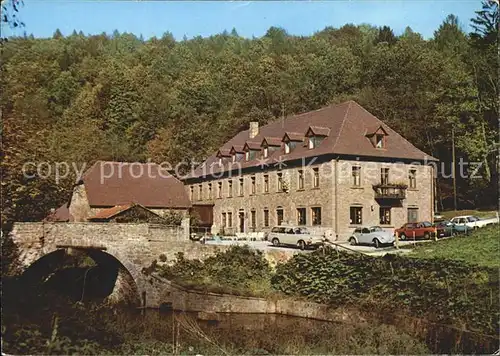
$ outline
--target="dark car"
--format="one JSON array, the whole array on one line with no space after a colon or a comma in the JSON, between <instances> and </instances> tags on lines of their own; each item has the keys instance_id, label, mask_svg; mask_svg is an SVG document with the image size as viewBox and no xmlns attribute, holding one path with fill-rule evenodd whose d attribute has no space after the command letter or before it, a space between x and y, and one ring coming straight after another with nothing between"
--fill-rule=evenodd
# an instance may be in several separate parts
<instances>
[{"instance_id":1,"label":"dark car","mask_svg":"<svg viewBox=\"0 0 500 356\"><path fill-rule=\"evenodd\" d=\"M449 236L453 236L457 234L466 234L470 229L465 225L459 225L455 224L448 220L444 220L435 223L434 226L439 229L443 229L444 233L444 236L448 237Z\"/></svg>"}]
</instances>

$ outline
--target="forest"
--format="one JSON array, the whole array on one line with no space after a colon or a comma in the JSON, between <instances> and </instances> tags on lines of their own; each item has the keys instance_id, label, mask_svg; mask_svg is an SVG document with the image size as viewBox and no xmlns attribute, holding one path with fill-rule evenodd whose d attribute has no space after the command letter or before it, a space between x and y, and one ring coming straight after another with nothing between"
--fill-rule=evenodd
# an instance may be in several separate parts
<instances>
[{"instance_id":1,"label":"forest","mask_svg":"<svg viewBox=\"0 0 500 356\"><path fill-rule=\"evenodd\" d=\"M353 99L425 152L441 160L445 177L438 178L438 209L453 208L453 191L451 178L452 140L455 144L457 161L480 162L482 166L468 166L470 177L457 177L458 208L496 206L498 186L498 35L499 19L497 3L486 1L479 5L474 19L459 19L453 15L446 17L430 39L425 39L409 27L399 36L389 26L354 25L348 24L340 28L328 27L310 36L289 35L285 29L272 27L260 38L243 38L235 30L208 37L177 40L168 31L160 38L143 39L127 32L88 36L76 31L64 37L58 29L51 38L42 39L27 35L9 38L1 43L1 83L2 151L1 156L2 184L2 222L37 221L68 199L76 177L74 172L63 179L47 172L58 162L88 166L97 160L138 161L200 162L240 130L247 128L250 121L258 121L261 125L285 115L313 110L329 104ZM24 175L25 162L48 162L36 171L35 165ZM461 21L470 22L473 32L465 32Z\"/></svg>"}]
</instances>

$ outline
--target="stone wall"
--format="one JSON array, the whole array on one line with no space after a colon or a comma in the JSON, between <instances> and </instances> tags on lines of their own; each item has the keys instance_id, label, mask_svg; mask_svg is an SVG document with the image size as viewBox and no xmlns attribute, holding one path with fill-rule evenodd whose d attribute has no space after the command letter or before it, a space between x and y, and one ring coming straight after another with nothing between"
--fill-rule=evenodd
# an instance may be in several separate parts
<instances>
[{"instance_id":1,"label":"stone wall","mask_svg":"<svg viewBox=\"0 0 500 356\"><path fill-rule=\"evenodd\" d=\"M186 184L186 188L194 203L214 204L214 221L213 232L218 233L223 227L223 213L231 213L231 226L223 228L226 234L233 234L240 231L239 213L243 214L245 232L252 231L252 212L255 211L255 231L268 231L277 224L277 208L283 209L284 223L297 224L298 214L297 209L306 208L306 225L313 233L337 235L339 240L346 240L357 226L367 226L380 225L379 212L381 207L391 207L391 222L382 227L389 229L397 228L408 221L408 208L418 209L418 220L423 221L432 221L433 213L433 180L432 167L418 163L413 164L354 160L331 160L326 162L303 167L285 167L279 171L272 165L262 171L218 179L207 180L203 182ZM416 187L407 189L406 198L401 200L396 199L376 200L373 185L381 183L381 168L389 168L389 183L398 183L409 184L409 170L416 170ZM352 224L350 220L350 206L362 207L363 220L361 225ZM321 226L312 226L312 207L321 207ZM360 185L353 185L352 166L360 166ZM287 192L278 191L278 173L281 173L289 188ZM319 186L314 188L314 168L319 170ZM303 171L304 181L303 189L299 189L299 171ZM269 210L269 226L264 225L264 210ZM264 176L269 176L269 191L265 193ZM239 189L240 179L243 179L244 188L241 196ZM252 179L255 179L255 194L252 193ZM222 183L222 191L219 199L219 183ZM232 180L232 191L229 195L229 184Z\"/></svg>"},{"instance_id":2,"label":"stone wall","mask_svg":"<svg viewBox=\"0 0 500 356\"><path fill-rule=\"evenodd\" d=\"M207 293L188 290L170 282L170 292L165 301L171 302L174 310L190 312L219 313L258 314L277 314L308 318L319 320L340 322L351 321L365 321L358 313L354 313L342 308L333 308L326 305L312 302L284 298L282 299L269 299L231 295L227 294Z\"/></svg>"},{"instance_id":3,"label":"stone wall","mask_svg":"<svg viewBox=\"0 0 500 356\"><path fill-rule=\"evenodd\" d=\"M319 233L331 230L334 225L334 216L331 191L332 187L332 162L327 162L320 164L314 164L306 167L284 168L279 171L274 167L269 167L265 171L226 178L185 186L190 195L191 185L193 189L193 203L214 204L214 232L218 232L223 228L222 213L231 213L232 217L231 227L226 225L224 231L229 234L233 234L239 231L239 212L243 212L244 218L245 231L252 231L251 213L255 210L255 223L256 231L269 231L272 227L277 225L277 208L283 209L283 215L284 221L293 224L297 223L297 208L306 208L306 226L312 231ZM322 226L312 226L312 207L322 207ZM283 179L289 187L288 192L278 191L278 173L283 173ZM320 181L318 187L314 187L314 169L319 169ZM299 169L303 171L304 183L303 188L299 190L298 173ZM269 210L269 225L265 227L264 220L264 210ZM265 193L264 182L264 176L268 176L269 182L269 190ZM244 189L243 196L239 193L240 178L243 178ZM222 193L220 199L218 191L219 182L222 182ZM255 178L255 194L252 194L252 178ZM232 197L229 196L229 181L232 181ZM210 199L208 185L212 183L212 196ZM202 190L201 197L198 190L201 184Z\"/></svg>"},{"instance_id":4,"label":"stone wall","mask_svg":"<svg viewBox=\"0 0 500 356\"><path fill-rule=\"evenodd\" d=\"M188 226L183 227L161 228L154 225L146 224L100 223L15 223L11 235L19 251L21 265L26 268L42 257L62 248L75 248L84 250L89 248L100 249L120 262L136 283L138 291L142 296L142 292L147 291L147 306L156 307L160 304L159 295L162 291L162 286L154 283L144 270L151 266L154 260L160 261L160 255L165 255L168 264L174 261L178 253L182 252L187 259L204 259L230 247L203 244L192 242L186 239L184 231ZM288 260L294 255L295 251L270 251L265 254L271 265Z\"/></svg>"},{"instance_id":5,"label":"stone wall","mask_svg":"<svg viewBox=\"0 0 500 356\"><path fill-rule=\"evenodd\" d=\"M379 225L386 229L392 229L399 228L408 221L408 208L418 209L418 221L432 221L433 215L433 182L432 167L424 165L397 163L375 162L339 161L337 165L338 209L338 232L340 240L346 240L355 228L361 226L373 226ZM389 183L398 183L409 184L409 169L416 170L416 187L407 189L405 199L399 200L394 199L380 200L375 200L373 185L381 183L381 168L389 168ZM350 222L350 208L355 206L362 207L362 225L357 225ZM382 225L378 216L381 207L391 208L391 214L390 224ZM361 168L360 184L356 186L353 184L352 169L353 165Z\"/></svg>"}]
</instances>

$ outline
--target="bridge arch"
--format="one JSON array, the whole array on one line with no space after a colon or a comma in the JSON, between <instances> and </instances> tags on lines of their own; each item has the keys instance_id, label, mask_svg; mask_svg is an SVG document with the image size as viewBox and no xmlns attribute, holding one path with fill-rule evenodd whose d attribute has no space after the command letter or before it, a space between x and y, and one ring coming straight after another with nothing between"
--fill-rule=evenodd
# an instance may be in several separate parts
<instances>
[{"instance_id":1,"label":"bridge arch","mask_svg":"<svg viewBox=\"0 0 500 356\"><path fill-rule=\"evenodd\" d=\"M49 282L63 284L68 275L78 276L74 282L79 285L76 289L71 291L73 299L78 298L82 301L97 298L106 303L115 304L122 304L138 306L141 301L137 282L140 278L140 271L126 258L117 256L111 251L97 248L82 246L80 247L58 246L50 251L44 251L44 255L37 259L27 267L21 277L25 282L38 285ZM72 266L75 260L86 256L92 261L84 266L76 267ZM78 267L81 271L75 271Z\"/></svg>"}]
</instances>

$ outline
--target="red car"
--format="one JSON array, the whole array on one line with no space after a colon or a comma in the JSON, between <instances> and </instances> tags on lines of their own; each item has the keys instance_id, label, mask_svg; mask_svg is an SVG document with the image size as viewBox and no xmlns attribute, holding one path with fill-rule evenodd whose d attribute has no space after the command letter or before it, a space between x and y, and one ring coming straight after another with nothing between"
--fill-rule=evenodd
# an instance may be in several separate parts
<instances>
[{"instance_id":1,"label":"red car","mask_svg":"<svg viewBox=\"0 0 500 356\"><path fill-rule=\"evenodd\" d=\"M400 240L403 240L417 238L423 238L428 239L434 236L436 230L437 232L437 237L445 237L445 229L441 227L434 227L430 222L424 221L425 222L408 223L404 225L400 228L394 231L398 234Z\"/></svg>"}]
</instances>

